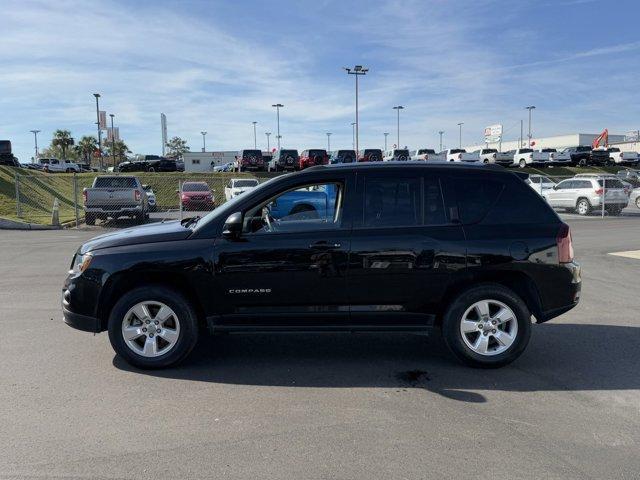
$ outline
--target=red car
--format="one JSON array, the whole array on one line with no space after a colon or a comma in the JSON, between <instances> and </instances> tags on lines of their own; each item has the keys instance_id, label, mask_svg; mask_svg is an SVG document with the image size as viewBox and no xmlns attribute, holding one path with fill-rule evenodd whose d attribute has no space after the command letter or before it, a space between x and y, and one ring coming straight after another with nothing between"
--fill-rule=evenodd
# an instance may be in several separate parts
<instances>
[{"instance_id":1,"label":"red car","mask_svg":"<svg viewBox=\"0 0 640 480\"><path fill-rule=\"evenodd\" d=\"M301 170L312 166L321 165L327 165L329 162L329 158L326 150L322 149L312 149L303 151L300 155L299 162L299 169Z\"/></svg>"},{"instance_id":2,"label":"red car","mask_svg":"<svg viewBox=\"0 0 640 480\"><path fill-rule=\"evenodd\" d=\"M184 210L210 210L215 208L215 200L212 191L206 182L200 181L187 181L182 184L181 199L181 203Z\"/></svg>"}]
</instances>

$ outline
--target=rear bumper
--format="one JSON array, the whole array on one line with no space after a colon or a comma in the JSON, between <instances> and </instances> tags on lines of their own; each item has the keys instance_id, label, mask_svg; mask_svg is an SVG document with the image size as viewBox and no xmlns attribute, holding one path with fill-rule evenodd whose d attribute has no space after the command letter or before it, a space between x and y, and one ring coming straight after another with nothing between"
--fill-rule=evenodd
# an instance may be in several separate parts
<instances>
[{"instance_id":1,"label":"rear bumper","mask_svg":"<svg viewBox=\"0 0 640 480\"><path fill-rule=\"evenodd\" d=\"M574 261L562 264L562 267L568 269L571 280L568 289L561 288L563 292L562 296L566 302L565 304L546 310L542 312L540 318L536 318L537 323L544 323L574 308L579 303L581 292L581 266Z\"/></svg>"},{"instance_id":2,"label":"rear bumper","mask_svg":"<svg viewBox=\"0 0 640 480\"><path fill-rule=\"evenodd\" d=\"M114 206L94 207L96 206L89 207L85 207L84 209L86 213L90 213L110 215L116 214L125 215L129 214L142 213L142 206L138 205L139 206Z\"/></svg>"}]
</instances>

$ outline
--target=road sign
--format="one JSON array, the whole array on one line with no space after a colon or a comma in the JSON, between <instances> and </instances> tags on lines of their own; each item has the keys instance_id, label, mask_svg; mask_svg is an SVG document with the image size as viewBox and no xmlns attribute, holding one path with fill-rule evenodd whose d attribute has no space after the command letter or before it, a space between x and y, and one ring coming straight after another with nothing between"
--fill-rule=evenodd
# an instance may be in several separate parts
<instances>
[{"instance_id":1,"label":"road sign","mask_svg":"<svg viewBox=\"0 0 640 480\"><path fill-rule=\"evenodd\" d=\"M500 142L502 137L503 131L503 126L500 124L496 124L485 127L484 131L485 143L491 143Z\"/></svg>"}]
</instances>

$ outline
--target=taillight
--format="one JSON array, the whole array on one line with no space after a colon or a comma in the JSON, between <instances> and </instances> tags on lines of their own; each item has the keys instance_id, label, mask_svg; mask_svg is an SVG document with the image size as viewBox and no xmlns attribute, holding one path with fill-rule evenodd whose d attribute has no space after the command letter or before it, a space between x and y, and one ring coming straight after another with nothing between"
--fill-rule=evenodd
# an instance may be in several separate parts
<instances>
[{"instance_id":1,"label":"taillight","mask_svg":"<svg viewBox=\"0 0 640 480\"><path fill-rule=\"evenodd\" d=\"M138 201L141 199L141 192L137 190L135 190L135 200Z\"/></svg>"},{"instance_id":2,"label":"taillight","mask_svg":"<svg viewBox=\"0 0 640 480\"><path fill-rule=\"evenodd\" d=\"M87 203L87 197L88 197L86 189L85 191L84 189L82 194L83 198L83 202L86 203Z\"/></svg>"},{"instance_id":3,"label":"taillight","mask_svg":"<svg viewBox=\"0 0 640 480\"><path fill-rule=\"evenodd\" d=\"M559 230L556 240L558 249L558 259L560 263L568 263L573 261L574 254L571 237L570 228L567 224L562 223Z\"/></svg>"},{"instance_id":4,"label":"taillight","mask_svg":"<svg viewBox=\"0 0 640 480\"><path fill-rule=\"evenodd\" d=\"M602 189L604 188L599 188L595 190L595 194L600 195L602 195L604 190Z\"/></svg>"}]
</instances>

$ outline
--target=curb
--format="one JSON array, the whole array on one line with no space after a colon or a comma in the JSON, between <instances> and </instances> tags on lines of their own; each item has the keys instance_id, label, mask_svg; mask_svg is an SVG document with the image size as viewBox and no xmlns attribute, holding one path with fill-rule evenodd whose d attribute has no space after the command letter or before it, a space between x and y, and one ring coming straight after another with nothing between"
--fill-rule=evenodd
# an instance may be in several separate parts
<instances>
[{"instance_id":1,"label":"curb","mask_svg":"<svg viewBox=\"0 0 640 480\"><path fill-rule=\"evenodd\" d=\"M57 226L36 224L22 222L1 218L0 219L0 230L58 230L62 228L61 226Z\"/></svg>"}]
</instances>

